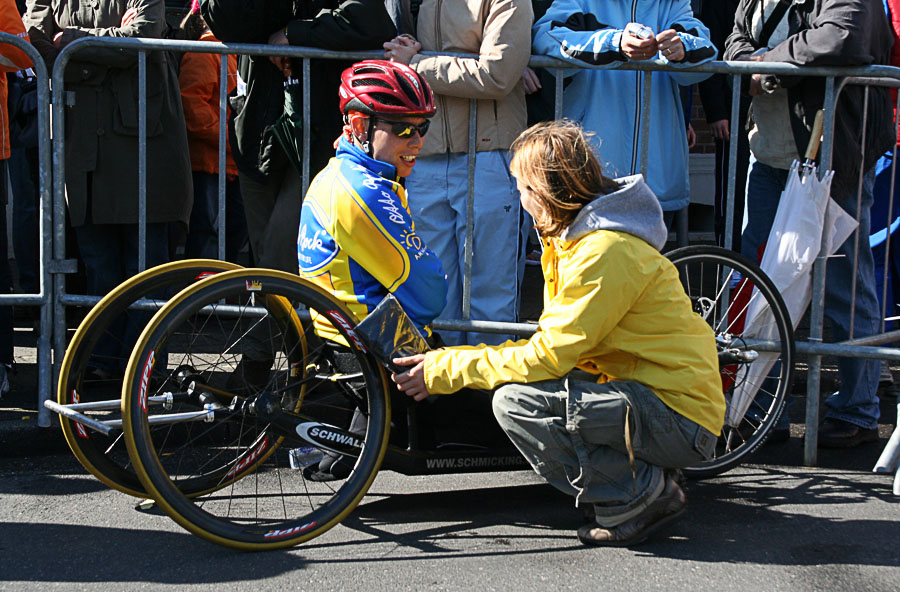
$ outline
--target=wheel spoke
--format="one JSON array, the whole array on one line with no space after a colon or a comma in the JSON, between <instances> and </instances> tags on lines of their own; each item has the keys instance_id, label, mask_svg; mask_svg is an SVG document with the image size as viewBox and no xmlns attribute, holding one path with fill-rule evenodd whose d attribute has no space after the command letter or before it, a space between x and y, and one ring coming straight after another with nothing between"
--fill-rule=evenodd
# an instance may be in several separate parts
<instances>
[{"instance_id":1,"label":"wheel spoke","mask_svg":"<svg viewBox=\"0 0 900 592\"><path fill-rule=\"evenodd\" d=\"M332 298L293 276L272 271L246 270L223 274L200 283L172 300L156 315L135 350L133 360L142 361L164 344L170 353L169 363L159 361L160 385L180 380L194 384L193 406L210 400L230 407L230 413L215 412L209 425L172 426L160 447L147 420L157 410L141 407L139 363L132 363L126 380L127 436L137 467L163 510L192 532L216 542L247 549L287 546L325 531L359 500L371 482L386 447L389 418L382 371L360 350L326 346L294 312L307 309L327 318L346 313ZM295 469L289 466L288 448L308 447L320 436L322 461ZM327 452L336 433L359 439L364 444L350 455ZM348 432L357 407L366 410L367 425L360 431ZM298 420L319 425L304 432L302 438L293 431ZM348 317L335 325L342 333L355 323ZM242 304L219 309L214 304L222 301ZM252 299L247 297L248 287L253 287Z\"/></svg>"},{"instance_id":2,"label":"wheel spoke","mask_svg":"<svg viewBox=\"0 0 900 592\"><path fill-rule=\"evenodd\" d=\"M675 265L694 310L708 322L716 334L718 348L747 348L745 333L746 316L751 306L764 312L755 319L751 335L775 335L780 348L773 356L768 354L745 359L731 355L722 358L721 379L730 410L738 395L751 399L744 415L735 426L725 425L713 459L684 470L688 475L703 476L718 474L738 464L764 441L780 414L789 389L792 375L794 350L792 328L789 317L777 289L756 265L729 251L715 247L687 247L668 254ZM767 363L775 357L770 370L765 370Z\"/></svg>"}]
</instances>

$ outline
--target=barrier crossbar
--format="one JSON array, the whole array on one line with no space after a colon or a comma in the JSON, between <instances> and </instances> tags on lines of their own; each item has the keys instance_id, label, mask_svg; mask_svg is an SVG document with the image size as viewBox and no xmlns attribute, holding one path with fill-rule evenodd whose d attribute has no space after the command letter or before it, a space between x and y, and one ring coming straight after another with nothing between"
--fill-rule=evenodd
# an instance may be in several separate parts
<instances>
[{"instance_id":1,"label":"barrier crossbar","mask_svg":"<svg viewBox=\"0 0 900 592\"><path fill-rule=\"evenodd\" d=\"M219 255L224 255L225 181L224 171L226 138L226 55L285 56L300 59L302 67L303 118L306 125L310 120L310 62L315 59L359 60L383 57L382 51L348 52L301 47L249 44L87 37L69 44L58 55L53 70L53 138L63 138L66 93L63 73L73 54L92 47L105 47L138 52L140 138L142 142L139 167L140 179L146 180L146 54L153 50L220 54L219 135ZM644 72L642 118L649 118L653 73L677 70L702 73L733 74L731 124L726 209L726 220L733 218L736 173L740 76L755 73L795 76L824 77L826 117L820 162L822 172L829 168L833 154L834 110L841 91L848 84L900 86L900 69L887 66L874 66L849 68L803 67L782 63L742 62L713 62L691 67L674 67L659 60L621 64L614 69ZM900 332L894 332L860 342L823 344L824 258L820 256L815 267L809 340L798 344L798 352L808 355L805 463L814 466L817 435L821 357L825 355L873 358L900 361L900 349L882 346L900 340ZM65 345L65 306L89 306L100 298L66 293L63 281L51 281L53 276L69 272L72 264L65 260L64 216L65 212L65 162L63 141L56 141L52 146L54 243L51 257L42 257L42 269L45 276L40 301L53 325L55 360L61 360ZM530 335L536 329L532 324L496 322L471 318L471 292L472 214L474 201L475 103L474 99L470 103L468 223L465 247L465 269L462 319L436 321L435 328L446 330L463 330ZM566 71L580 67L547 56L533 56L529 65L547 69L555 75L555 115L561 117L563 110L563 77ZM303 125L302 191L305 195L311 178L309 167L310 137L309 126ZM643 125L639 141L639 172L645 174L651 165L648 157L649 125ZM141 238L146 236L146 187L142 181L138 198L141 202L138 225ZM46 100L47 90L46 70L38 58L37 68ZM41 180L43 193L50 186L45 182L50 166L42 159ZM44 126L42 132L43 155L47 152L50 127ZM41 402L50 395L48 382L39 386ZM725 224L725 245L732 243L732 224ZM145 246L142 239L139 253L141 270L145 260ZM53 308L47 306L47 286L52 286ZM467 54L448 54L460 57L478 57ZM29 55L38 55L28 46ZM585 65L580 68L603 68Z\"/></svg>"}]
</instances>

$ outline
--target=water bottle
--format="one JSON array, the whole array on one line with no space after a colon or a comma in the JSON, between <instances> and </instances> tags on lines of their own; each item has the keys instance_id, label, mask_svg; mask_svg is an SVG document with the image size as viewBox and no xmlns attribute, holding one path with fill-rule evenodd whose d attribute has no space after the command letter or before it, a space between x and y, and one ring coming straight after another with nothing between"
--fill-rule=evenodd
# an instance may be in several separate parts
<instances>
[{"instance_id":1,"label":"water bottle","mask_svg":"<svg viewBox=\"0 0 900 592\"><path fill-rule=\"evenodd\" d=\"M310 446L297 448L289 450L289 461L291 469L300 470L318 463L323 459L323 453L320 449Z\"/></svg>"}]
</instances>

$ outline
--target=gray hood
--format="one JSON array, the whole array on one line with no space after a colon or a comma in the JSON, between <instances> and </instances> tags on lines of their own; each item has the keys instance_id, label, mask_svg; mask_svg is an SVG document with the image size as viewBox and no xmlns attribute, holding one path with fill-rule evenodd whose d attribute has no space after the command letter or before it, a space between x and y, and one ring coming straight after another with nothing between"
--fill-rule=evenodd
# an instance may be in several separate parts
<instances>
[{"instance_id":1,"label":"gray hood","mask_svg":"<svg viewBox=\"0 0 900 592\"><path fill-rule=\"evenodd\" d=\"M662 210L657 198L645 182L642 175L635 175L615 179L621 189L612 193L599 196L587 205L583 207L572 223L561 233L560 239L566 241L574 241L592 232L599 230L610 230L624 232L642 239L659 250L666 244L668 233L664 223Z\"/></svg>"}]
</instances>

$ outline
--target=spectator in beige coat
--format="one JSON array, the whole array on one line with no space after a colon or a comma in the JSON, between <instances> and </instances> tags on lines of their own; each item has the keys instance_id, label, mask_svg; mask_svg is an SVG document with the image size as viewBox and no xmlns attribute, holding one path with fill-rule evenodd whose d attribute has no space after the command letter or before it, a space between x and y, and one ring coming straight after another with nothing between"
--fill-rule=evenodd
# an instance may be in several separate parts
<instances>
[{"instance_id":1,"label":"spectator in beige coat","mask_svg":"<svg viewBox=\"0 0 900 592\"><path fill-rule=\"evenodd\" d=\"M409 201L420 235L441 260L449 282L448 303L440 318L463 319L463 291L468 185L469 107L472 99L476 99L477 125L475 142L474 215L470 319L515 322L518 316L518 293L524 269L524 249L530 218L520 205L514 178L510 175L508 148L526 126L527 114L522 76L529 59L533 14L530 0L424 0L415 14L406 6L404 34L385 44L385 58L406 63L423 76L435 93L437 112L416 165L407 182ZM486 333L456 334L441 331L448 344L501 343L511 336ZM475 53L473 58L422 55L420 51Z\"/></svg>"}]
</instances>

